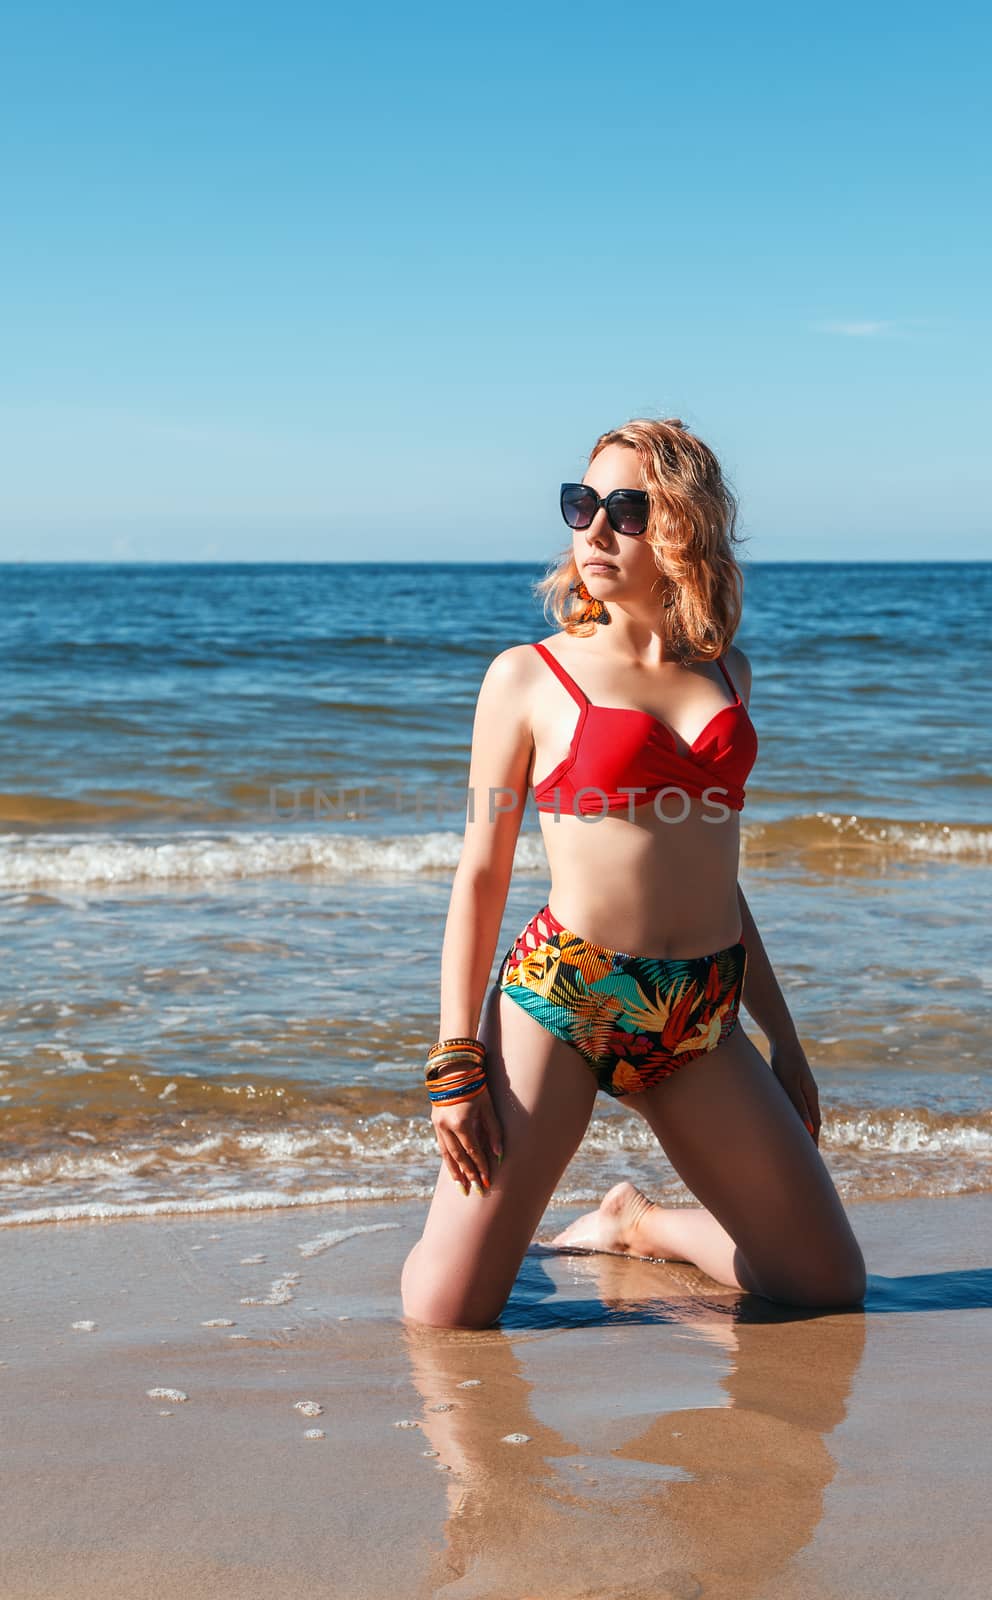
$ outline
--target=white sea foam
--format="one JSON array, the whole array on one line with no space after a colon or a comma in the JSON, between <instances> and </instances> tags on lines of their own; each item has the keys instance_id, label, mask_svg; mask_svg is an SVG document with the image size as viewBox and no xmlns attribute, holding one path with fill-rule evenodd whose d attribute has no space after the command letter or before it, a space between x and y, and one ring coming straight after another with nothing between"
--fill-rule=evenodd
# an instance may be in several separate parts
<instances>
[{"instance_id":1,"label":"white sea foam","mask_svg":"<svg viewBox=\"0 0 992 1600\"><path fill-rule=\"evenodd\" d=\"M986 1155L992 1152L992 1119L986 1117L979 1120L942 1125L910 1113L886 1113L866 1112L852 1116L831 1118L828 1145L856 1150L897 1154L953 1154Z\"/></svg>"},{"instance_id":2,"label":"white sea foam","mask_svg":"<svg viewBox=\"0 0 992 1600\"><path fill-rule=\"evenodd\" d=\"M286 835L256 833L182 834L129 840L106 834L79 836L52 833L30 838L7 835L0 837L0 889L118 885L141 881L163 884L182 881L217 882L288 875L314 871L333 876L390 876L454 870L462 851L461 831L440 830L403 836L339 835L301 831ZM537 835L520 837L514 871L545 871L546 863L542 840Z\"/></svg>"},{"instance_id":3,"label":"white sea foam","mask_svg":"<svg viewBox=\"0 0 992 1600\"><path fill-rule=\"evenodd\" d=\"M171 1136L164 1146L152 1139L131 1141L125 1148L105 1149L72 1146L6 1163L0 1190L8 1212L0 1217L0 1226L24 1222L286 1208L369 1199L413 1199L432 1194L438 1156L430 1120L384 1112L340 1121L330 1118L319 1127L258 1131L233 1130L184 1141ZM823 1152L934 1156L967 1155L977 1160L992 1153L992 1115L984 1111L964 1114L838 1106L828 1110L820 1136ZM652 1130L638 1118L606 1113L593 1119L583 1139L581 1157L612 1168L619 1161L654 1157L658 1148ZM324 1231L300 1247L302 1255L316 1255L353 1236L348 1228ZM175 1197L143 1200L141 1192L151 1160L159 1176L159 1191L170 1173ZM64 1201L15 1210L44 1192L46 1186L63 1190ZM332 1164L346 1181L316 1186L311 1178ZM75 1201L70 1196L92 1188L105 1197ZM256 1188L258 1172L264 1172L271 1187ZM195 1183L195 1199L185 1191Z\"/></svg>"},{"instance_id":4,"label":"white sea foam","mask_svg":"<svg viewBox=\"0 0 992 1600\"><path fill-rule=\"evenodd\" d=\"M742 839L745 858L750 845L764 852L771 850L785 854L840 850L863 856L868 854L894 860L921 857L988 861L992 856L992 828L981 824L950 824L931 819L910 820L865 814L816 811L764 822L752 821Z\"/></svg>"},{"instance_id":5,"label":"white sea foam","mask_svg":"<svg viewBox=\"0 0 992 1600\"><path fill-rule=\"evenodd\" d=\"M461 855L462 835L460 827L399 835L348 834L300 830L289 833L187 831L182 833L120 837L110 834L47 833L32 837L0 835L0 888L6 891L111 886L135 883L221 882L316 873L329 878L378 877L454 871ZM843 849L861 855L867 851L894 859L923 857L986 861L992 858L992 827L819 812L748 825L741 842L745 859L751 847L764 854ZM519 836L514 861L514 874L544 873L548 870L543 840L537 830L524 829Z\"/></svg>"},{"instance_id":6,"label":"white sea foam","mask_svg":"<svg viewBox=\"0 0 992 1600\"><path fill-rule=\"evenodd\" d=\"M168 1215L197 1215L228 1211L264 1211L300 1209L326 1204L430 1197L434 1185L379 1186L356 1183L337 1185L290 1195L272 1190L260 1191L247 1190L192 1199L183 1197L157 1201L135 1201L125 1202L93 1201L47 1205L0 1216L0 1226L7 1227L31 1223L61 1222L75 1220L108 1220L118 1218L141 1218Z\"/></svg>"}]
</instances>

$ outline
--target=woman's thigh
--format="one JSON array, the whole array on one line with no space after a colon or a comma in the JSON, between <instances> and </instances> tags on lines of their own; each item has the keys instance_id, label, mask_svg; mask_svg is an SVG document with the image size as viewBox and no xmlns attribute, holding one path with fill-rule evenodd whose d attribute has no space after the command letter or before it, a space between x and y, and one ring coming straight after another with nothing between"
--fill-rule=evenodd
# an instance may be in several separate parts
<instances>
[{"instance_id":1,"label":"woman's thigh","mask_svg":"<svg viewBox=\"0 0 992 1600\"><path fill-rule=\"evenodd\" d=\"M744 1258L758 1291L775 1298L861 1298L864 1281L864 1258L822 1157L786 1092L740 1024L715 1050L685 1063L671 1078L631 1098L630 1104L645 1117L681 1179L731 1236Z\"/></svg>"},{"instance_id":2,"label":"woman's thigh","mask_svg":"<svg viewBox=\"0 0 992 1600\"><path fill-rule=\"evenodd\" d=\"M442 1162L422 1237L407 1259L402 1277L403 1312L417 1320L449 1326L487 1326L497 1318L510 1292L524 1256L549 1201L588 1126L596 1094L596 1080L573 1046L557 1038L493 985L486 997L478 1035L486 1045L489 1089L503 1132L503 1161L493 1164L491 1189L481 1195L474 1189L466 1196Z\"/></svg>"}]
</instances>

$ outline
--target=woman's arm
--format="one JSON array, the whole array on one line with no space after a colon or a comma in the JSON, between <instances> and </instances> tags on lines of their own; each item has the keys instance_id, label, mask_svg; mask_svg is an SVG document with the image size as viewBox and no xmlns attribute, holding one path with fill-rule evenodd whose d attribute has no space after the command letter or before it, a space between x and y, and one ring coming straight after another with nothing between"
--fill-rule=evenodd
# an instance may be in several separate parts
<instances>
[{"instance_id":1,"label":"woman's arm","mask_svg":"<svg viewBox=\"0 0 992 1600\"><path fill-rule=\"evenodd\" d=\"M527 781L533 745L527 688L532 654L525 645L502 652L491 662L479 691L474 723L464 842L451 893L442 948L439 1040L463 1037L476 1038L509 887L518 834L527 797ZM487 1088L470 1100L432 1105L432 1119L439 1148L450 1176L468 1193L470 1183L490 1187L493 1158L502 1159L503 1133Z\"/></svg>"},{"instance_id":2,"label":"woman's arm","mask_svg":"<svg viewBox=\"0 0 992 1600\"><path fill-rule=\"evenodd\" d=\"M532 743L528 698L522 685L528 663L523 645L504 651L490 663L479 691L474 721L464 841L451 892L441 956L440 1013L439 1038L476 1035L509 889L516 846L525 805Z\"/></svg>"},{"instance_id":3,"label":"woman's arm","mask_svg":"<svg viewBox=\"0 0 992 1600\"><path fill-rule=\"evenodd\" d=\"M747 965L741 1003L769 1039L771 1068L785 1089L817 1144L821 1125L818 1090L792 1018L742 890L738 882L737 891L742 923L741 939L747 951ZM735 645L728 653L738 692L748 708L752 685L752 671L749 659Z\"/></svg>"},{"instance_id":4,"label":"woman's arm","mask_svg":"<svg viewBox=\"0 0 992 1600\"><path fill-rule=\"evenodd\" d=\"M771 1044L784 1044L798 1041L798 1033L739 882L737 890L742 922L741 938L747 953L747 964L742 1000L748 1012L767 1037Z\"/></svg>"},{"instance_id":5,"label":"woman's arm","mask_svg":"<svg viewBox=\"0 0 992 1600\"><path fill-rule=\"evenodd\" d=\"M766 1035L770 1045L770 1066L792 1101L817 1144L822 1122L817 1088L796 1028L742 890L738 882L737 891L742 921L741 939L748 954L742 1002L750 1015Z\"/></svg>"},{"instance_id":6,"label":"woman's arm","mask_svg":"<svg viewBox=\"0 0 992 1600\"><path fill-rule=\"evenodd\" d=\"M747 951L747 966L742 1001L750 1015L772 1043L798 1040L797 1032L739 882L737 890L742 922L741 940ZM752 684L752 669L749 661L739 647L733 646L727 655L739 694L745 705L749 706Z\"/></svg>"}]
</instances>

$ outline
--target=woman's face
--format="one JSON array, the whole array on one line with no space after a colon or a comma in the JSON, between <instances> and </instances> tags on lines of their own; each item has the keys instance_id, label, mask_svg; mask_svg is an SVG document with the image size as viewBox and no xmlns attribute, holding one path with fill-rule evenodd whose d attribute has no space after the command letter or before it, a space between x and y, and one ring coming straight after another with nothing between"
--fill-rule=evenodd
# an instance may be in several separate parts
<instances>
[{"instance_id":1,"label":"woman's face","mask_svg":"<svg viewBox=\"0 0 992 1600\"><path fill-rule=\"evenodd\" d=\"M658 603L660 588L651 593L660 576L654 553L645 536L617 534L610 524L604 507L600 506L588 529L573 530L573 555L582 580L593 597L602 601L649 600ZM603 498L616 489L641 489L640 456L632 447L616 444L605 446L589 466L582 480Z\"/></svg>"}]
</instances>

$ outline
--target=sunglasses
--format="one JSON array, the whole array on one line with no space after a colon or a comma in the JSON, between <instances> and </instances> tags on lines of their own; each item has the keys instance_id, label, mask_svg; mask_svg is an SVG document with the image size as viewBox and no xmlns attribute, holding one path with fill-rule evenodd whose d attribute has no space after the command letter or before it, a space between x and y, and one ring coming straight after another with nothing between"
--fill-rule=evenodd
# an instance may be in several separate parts
<instances>
[{"instance_id":1,"label":"sunglasses","mask_svg":"<svg viewBox=\"0 0 992 1600\"><path fill-rule=\"evenodd\" d=\"M583 530L589 527L601 506L605 508L608 522L616 533L629 535L642 535L646 530L649 518L649 499L647 491L630 489L617 489L602 499L591 486L580 483L562 483L560 495L561 512L566 523L572 530Z\"/></svg>"}]
</instances>

